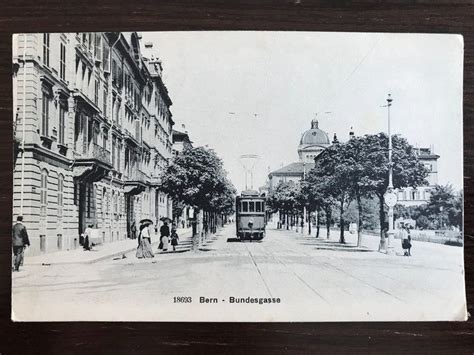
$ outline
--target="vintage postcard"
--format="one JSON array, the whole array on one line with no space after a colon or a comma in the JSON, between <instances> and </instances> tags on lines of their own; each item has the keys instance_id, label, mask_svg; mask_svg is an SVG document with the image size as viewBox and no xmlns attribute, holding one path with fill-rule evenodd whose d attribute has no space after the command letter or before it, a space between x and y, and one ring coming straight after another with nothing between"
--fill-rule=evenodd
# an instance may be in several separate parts
<instances>
[{"instance_id":1,"label":"vintage postcard","mask_svg":"<svg viewBox=\"0 0 474 355\"><path fill-rule=\"evenodd\" d=\"M223 32L174 32L30 33L13 35L12 57L13 73L14 180L12 220L12 320L17 321L387 321L458 321L467 319L463 258L463 37L458 35L420 34L227 31Z\"/></svg>"}]
</instances>

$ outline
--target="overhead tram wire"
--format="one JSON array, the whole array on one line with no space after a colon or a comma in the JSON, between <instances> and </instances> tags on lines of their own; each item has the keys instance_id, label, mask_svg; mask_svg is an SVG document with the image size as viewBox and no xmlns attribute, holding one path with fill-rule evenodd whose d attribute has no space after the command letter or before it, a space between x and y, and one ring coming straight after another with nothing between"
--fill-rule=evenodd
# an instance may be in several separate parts
<instances>
[{"instance_id":1,"label":"overhead tram wire","mask_svg":"<svg viewBox=\"0 0 474 355\"><path fill-rule=\"evenodd\" d=\"M377 38L377 39L371 47L367 52L356 65L354 68L342 82L340 87L339 88L333 95L328 97L328 98L324 104L320 106L324 109L321 111L329 111L329 105L333 103L334 101L339 95L346 86L348 82L352 77L358 70L365 61L376 47L380 40L380 38Z\"/></svg>"}]
</instances>

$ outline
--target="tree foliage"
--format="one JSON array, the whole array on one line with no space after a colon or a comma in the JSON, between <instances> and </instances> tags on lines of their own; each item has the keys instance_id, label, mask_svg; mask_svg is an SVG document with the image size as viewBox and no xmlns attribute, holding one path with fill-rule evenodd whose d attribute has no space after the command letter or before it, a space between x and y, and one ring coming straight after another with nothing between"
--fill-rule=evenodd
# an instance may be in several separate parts
<instances>
[{"instance_id":1,"label":"tree foliage","mask_svg":"<svg viewBox=\"0 0 474 355\"><path fill-rule=\"evenodd\" d=\"M186 204L210 212L225 213L232 213L236 190L228 179L221 160L212 149L201 147L187 148L179 155L172 162L163 173L161 177L162 185L162 190L173 198Z\"/></svg>"},{"instance_id":2,"label":"tree foliage","mask_svg":"<svg viewBox=\"0 0 474 355\"><path fill-rule=\"evenodd\" d=\"M451 226L462 228L462 208L463 192L456 193L451 185L436 185L431 192L430 199L427 204L416 206L408 206L396 205L394 211L394 216L397 220L398 218L407 219L411 219L416 221L416 226L425 229L438 229Z\"/></svg>"},{"instance_id":3,"label":"tree foliage","mask_svg":"<svg viewBox=\"0 0 474 355\"><path fill-rule=\"evenodd\" d=\"M307 194L306 203L314 202L316 206L324 203L337 204L340 228L340 241L344 243L345 210L353 199L357 202L358 233L359 233L358 243L360 243L360 233L364 225L364 207L363 200L371 199L375 195L379 200L379 212L380 226L384 225L384 196L387 190L389 182L388 137L385 133L351 138L347 143L336 143L326 149L316 158L314 167L309 173L303 187L303 191ZM403 137L396 135L392 137L392 172L394 188L415 187L426 183L427 170L418 160L415 150Z\"/></svg>"}]
</instances>

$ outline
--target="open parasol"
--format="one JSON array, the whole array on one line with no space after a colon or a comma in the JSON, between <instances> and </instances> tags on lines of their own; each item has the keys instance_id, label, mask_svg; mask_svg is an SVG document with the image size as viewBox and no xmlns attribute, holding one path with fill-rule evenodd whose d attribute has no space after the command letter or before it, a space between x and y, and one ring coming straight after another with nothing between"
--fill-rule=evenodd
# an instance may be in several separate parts
<instances>
[{"instance_id":1,"label":"open parasol","mask_svg":"<svg viewBox=\"0 0 474 355\"><path fill-rule=\"evenodd\" d=\"M140 219L140 224L153 224L153 221L149 219L142 219L141 221Z\"/></svg>"}]
</instances>

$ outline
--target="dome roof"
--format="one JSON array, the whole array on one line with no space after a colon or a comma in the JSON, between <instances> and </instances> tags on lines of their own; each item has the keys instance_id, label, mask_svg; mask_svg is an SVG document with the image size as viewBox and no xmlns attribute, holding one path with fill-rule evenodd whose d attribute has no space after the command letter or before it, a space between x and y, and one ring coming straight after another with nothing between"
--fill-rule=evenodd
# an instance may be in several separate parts
<instances>
[{"instance_id":1,"label":"dome roof","mask_svg":"<svg viewBox=\"0 0 474 355\"><path fill-rule=\"evenodd\" d=\"M300 145L329 145L330 143L329 137L328 137L327 133L322 130L321 131L318 127L318 121L316 120L312 120L311 125L311 129L310 129L303 133L303 134L300 141Z\"/></svg>"}]
</instances>

